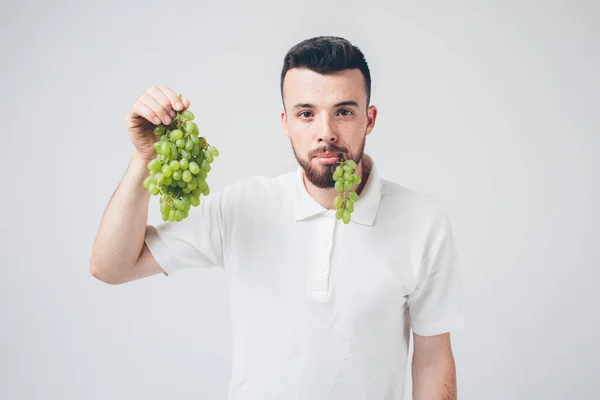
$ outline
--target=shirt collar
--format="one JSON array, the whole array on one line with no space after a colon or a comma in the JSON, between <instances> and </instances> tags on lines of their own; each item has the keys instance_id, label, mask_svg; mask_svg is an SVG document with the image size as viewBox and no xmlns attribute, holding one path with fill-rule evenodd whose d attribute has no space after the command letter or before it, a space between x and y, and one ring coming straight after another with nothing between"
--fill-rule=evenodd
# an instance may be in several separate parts
<instances>
[{"instance_id":1,"label":"shirt collar","mask_svg":"<svg viewBox=\"0 0 600 400\"><path fill-rule=\"evenodd\" d=\"M355 209L352 215L351 222L372 226L377 212L381 196L381 183L377 169L371 157L367 154L363 154L362 162L364 170L369 171L369 176L358 200L354 202ZM296 221L303 220L313 216L326 213L328 209L320 205L308 192L304 184L303 177L304 172L303 168L299 165L296 172L295 214Z\"/></svg>"}]
</instances>

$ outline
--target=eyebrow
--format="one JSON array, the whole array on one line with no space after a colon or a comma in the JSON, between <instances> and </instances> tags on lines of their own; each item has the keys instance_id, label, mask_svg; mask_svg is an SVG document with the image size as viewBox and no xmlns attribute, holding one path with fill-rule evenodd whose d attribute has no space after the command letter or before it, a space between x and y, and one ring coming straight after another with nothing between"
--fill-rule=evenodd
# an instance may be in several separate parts
<instances>
[{"instance_id":1,"label":"eyebrow","mask_svg":"<svg viewBox=\"0 0 600 400\"><path fill-rule=\"evenodd\" d=\"M349 106L353 106L357 108L359 107L359 105L356 101L352 100L346 100L348 101L343 101L336 104L332 107ZM316 107L312 104L308 103L298 103L293 107L293 111L294 110L301 108L312 108Z\"/></svg>"}]
</instances>

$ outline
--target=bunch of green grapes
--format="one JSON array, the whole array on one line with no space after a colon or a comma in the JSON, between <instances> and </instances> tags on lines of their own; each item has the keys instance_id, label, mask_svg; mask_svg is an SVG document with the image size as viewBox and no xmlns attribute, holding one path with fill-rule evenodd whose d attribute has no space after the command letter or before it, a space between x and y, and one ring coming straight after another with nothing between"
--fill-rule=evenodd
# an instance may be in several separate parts
<instances>
[{"instance_id":1,"label":"bunch of green grapes","mask_svg":"<svg viewBox=\"0 0 600 400\"><path fill-rule=\"evenodd\" d=\"M154 134L161 137L154 145L158 155L148 163L149 175L144 179L143 186L153 195L160 195L160 209L163 221L179 222L188 217L190 208L200 206L200 195L208 196L211 191L206 181L208 174L211 170L211 164L219 153L216 147L209 145L204 137L199 137L199 130L197 124L193 121L195 117L193 113L187 109L178 113L169 126L157 125L154 130Z\"/></svg>"},{"instance_id":2,"label":"bunch of green grapes","mask_svg":"<svg viewBox=\"0 0 600 400\"><path fill-rule=\"evenodd\" d=\"M357 168L357 164L352 160L340 160L333 174L333 179L335 182L335 189L338 193L334 200L334 206L336 210L336 219L342 219L345 224L349 223L351 219L351 215L354 210L354 203L358 198L358 194L350 189L361 182L361 176L354 172Z\"/></svg>"}]
</instances>

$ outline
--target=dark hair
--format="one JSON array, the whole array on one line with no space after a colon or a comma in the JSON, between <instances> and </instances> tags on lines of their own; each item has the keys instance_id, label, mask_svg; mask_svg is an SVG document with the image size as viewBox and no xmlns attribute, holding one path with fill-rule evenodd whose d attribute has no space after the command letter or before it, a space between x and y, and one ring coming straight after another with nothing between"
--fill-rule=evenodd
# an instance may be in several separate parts
<instances>
[{"instance_id":1,"label":"dark hair","mask_svg":"<svg viewBox=\"0 0 600 400\"><path fill-rule=\"evenodd\" d=\"M292 47L285 56L280 79L280 86L282 101L283 103L283 85L285 76L289 69L296 68L306 68L321 74L325 74L343 70L357 68L362 72L365 82L365 91L367 98L366 106L369 106L371 94L371 78L369 68L364 56L360 49L352 44L344 38L331 36L320 36L305 40Z\"/></svg>"}]
</instances>

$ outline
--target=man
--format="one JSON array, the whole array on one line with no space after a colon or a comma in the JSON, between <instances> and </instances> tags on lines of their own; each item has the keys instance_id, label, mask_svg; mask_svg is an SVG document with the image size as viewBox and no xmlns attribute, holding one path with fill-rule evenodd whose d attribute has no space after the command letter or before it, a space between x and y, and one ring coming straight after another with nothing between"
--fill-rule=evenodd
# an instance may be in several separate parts
<instances>
[{"instance_id":1,"label":"man","mask_svg":"<svg viewBox=\"0 0 600 400\"><path fill-rule=\"evenodd\" d=\"M273 178L261 177L245 179L203 199L182 222L168 222L155 226L147 225L149 193L141 185L148 172L146 165L154 156L152 127L160 123L169 124L174 113L190 106L189 99L180 100L170 88L152 88L139 97L125 119L135 149L128 170L103 215L90 262L91 273L106 283L118 284L161 273L169 276L186 268L222 268L229 274L233 337L233 367L229 390L229 399L304 399L351 400L400 399L403 395L411 327L414 339L412 370L414 399L456 399L455 366L448 332L463 325L460 275L450 222L437 200L381 178L372 157L364 153L365 139L374 129L378 109L369 105L371 81L369 69L361 51L341 37L316 37L295 45L285 57L281 80L283 130L288 137L299 165L297 171ZM356 161L362 181L353 188L359 195L349 225L335 217L333 174L339 156Z\"/></svg>"}]
</instances>

